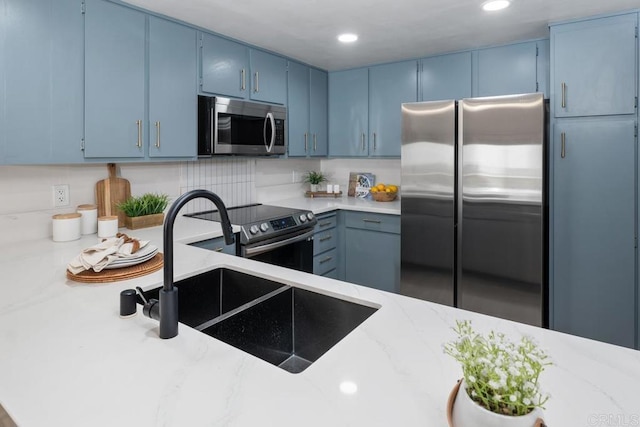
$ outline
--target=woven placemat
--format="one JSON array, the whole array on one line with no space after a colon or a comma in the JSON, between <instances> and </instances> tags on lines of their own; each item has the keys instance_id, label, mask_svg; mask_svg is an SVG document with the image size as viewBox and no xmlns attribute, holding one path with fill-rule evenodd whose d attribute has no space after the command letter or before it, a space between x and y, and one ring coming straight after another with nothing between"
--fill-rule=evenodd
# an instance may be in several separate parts
<instances>
[{"instance_id":1,"label":"woven placemat","mask_svg":"<svg viewBox=\"0 0 640 427\"><path fill-rule=\"evenodd\" d=\"M68 279L73 281L85 283L106 283L130 279L140 277L157 271L163 267L163 260L164 258L162 253L157 253L154 257L149 260L139 264L127 267L116 269L103 270L99 272L95 272L92 270L87 270L77 274L73 274L68 269L66 273Z\"/></svg>"}]
</instances>

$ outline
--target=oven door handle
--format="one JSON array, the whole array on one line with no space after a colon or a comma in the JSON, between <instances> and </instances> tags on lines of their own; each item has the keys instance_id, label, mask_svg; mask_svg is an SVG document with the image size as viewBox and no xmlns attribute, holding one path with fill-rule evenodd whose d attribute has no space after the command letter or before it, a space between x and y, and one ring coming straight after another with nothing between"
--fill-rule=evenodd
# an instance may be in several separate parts
<instances>
[{"instance_id":1,"label":"oven door handle","mask_svg":"<svg viewBox=\"0 0 640 427\"><path fill-rule=\"evenodd\" d=\"M311 230L295 236L284 240L249 248L245 248L244 255L247 257L255 256L290 244L306 240L314 235L314 231L312 228Z\"/></svg>"},{"instance_id":2,"label":"oven door handle","mask_svg":"<svg viewBox=\"0 0 640 427\"><path fill-rule=\"evenodd\" d=\"M263 129L263 134L264 144L268 153L271 153L275 142L275 136L276 132L275 127L275 120L272 112L268 112L265 117ZM267 147L267 121L271 122L271 136L269 145Z\"/></svg>"}]
</instances>

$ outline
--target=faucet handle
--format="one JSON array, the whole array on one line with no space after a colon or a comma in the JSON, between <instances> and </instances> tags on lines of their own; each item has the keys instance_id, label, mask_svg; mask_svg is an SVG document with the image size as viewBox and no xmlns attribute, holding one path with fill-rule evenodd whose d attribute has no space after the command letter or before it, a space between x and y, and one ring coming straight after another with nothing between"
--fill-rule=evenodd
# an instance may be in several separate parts
<instances>
[{"instance_id":1,"label":"faucet handle","mask_svg":"<svg viewBox=\"0 0 640 427\"><path fill-rule=\"evenodd\" d=\"M147 300L144 295L143 291L140 287L136 287L137 292L143 302L143 312L144 316L151 318L155 320L160 320L160 307L157 299L151 299Z\"/></svg>"}]
</instances>

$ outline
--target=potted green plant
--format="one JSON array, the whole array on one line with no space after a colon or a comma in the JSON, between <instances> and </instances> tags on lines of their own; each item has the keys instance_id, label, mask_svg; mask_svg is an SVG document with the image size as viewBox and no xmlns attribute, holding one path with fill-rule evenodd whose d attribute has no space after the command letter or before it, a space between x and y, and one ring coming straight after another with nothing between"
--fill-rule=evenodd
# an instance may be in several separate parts
<instances>
[{"instance_id":1,"label":"potted green plant","mask_svg":"<svg viewBox=\"0 0 640 427\"><path fill-rule=\"evenodd\" d=\"M162 225L164 220L164 211L168 204L169 199L168 195L164 194L147 193L137 197L131 197L125 201L117 205L118 209L125 213L125 226L129 229L136 229L160 225Z\"/></svg>"},{"instance_id":2,"label":"potted green plant","mask_svg":"<svg viewBox=\"0 0 640 427\"><path fill-rule=\"evenodd\" d=\"M327 177L321 172L312 171L308 171L304 178L304 182L310 184L310 192L318 192L318 185L323 182L327 181Z\"/></svg>"},{"instance_id":3,"label":"potted green plant","mask_svg":"<svg viewBox=\"0 0 640 427\"><path fill-rule=\"evenodd\" d=\"M486 336L476 333L473 329L470 321L458 321L454 329L459 337L456 341L444 345L444 352L458 361L462 365L463 378L450 395L449 424L454 427L532 427L542 425L542 409L549 396L542 393L539 387L539 375L550 363L546 354L529 337L523 337L518 344L507 340L504 334L491 332Z\"/></svg>"}]
</instances>

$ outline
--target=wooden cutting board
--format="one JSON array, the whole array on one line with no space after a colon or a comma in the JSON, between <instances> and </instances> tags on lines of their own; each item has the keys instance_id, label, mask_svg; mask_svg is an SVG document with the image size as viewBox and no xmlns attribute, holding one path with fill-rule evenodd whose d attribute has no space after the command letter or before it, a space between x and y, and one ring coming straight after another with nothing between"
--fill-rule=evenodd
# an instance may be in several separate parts
<instances>
[{"instance_id":1,"label":"wooden cutting board","mask_svg":"<svg viewBox=\"0 0 640 427\"><path fill-rule=\"evenodd\" d=\"M131 192L129 180L116 176L116 163L108 163L109 178L99 181L96 185L96 203L98 206L98 216L118 215L118 227L125 227L125 214L118 209L117 205L131 197Z\"/></svg>"}]
</instances>

